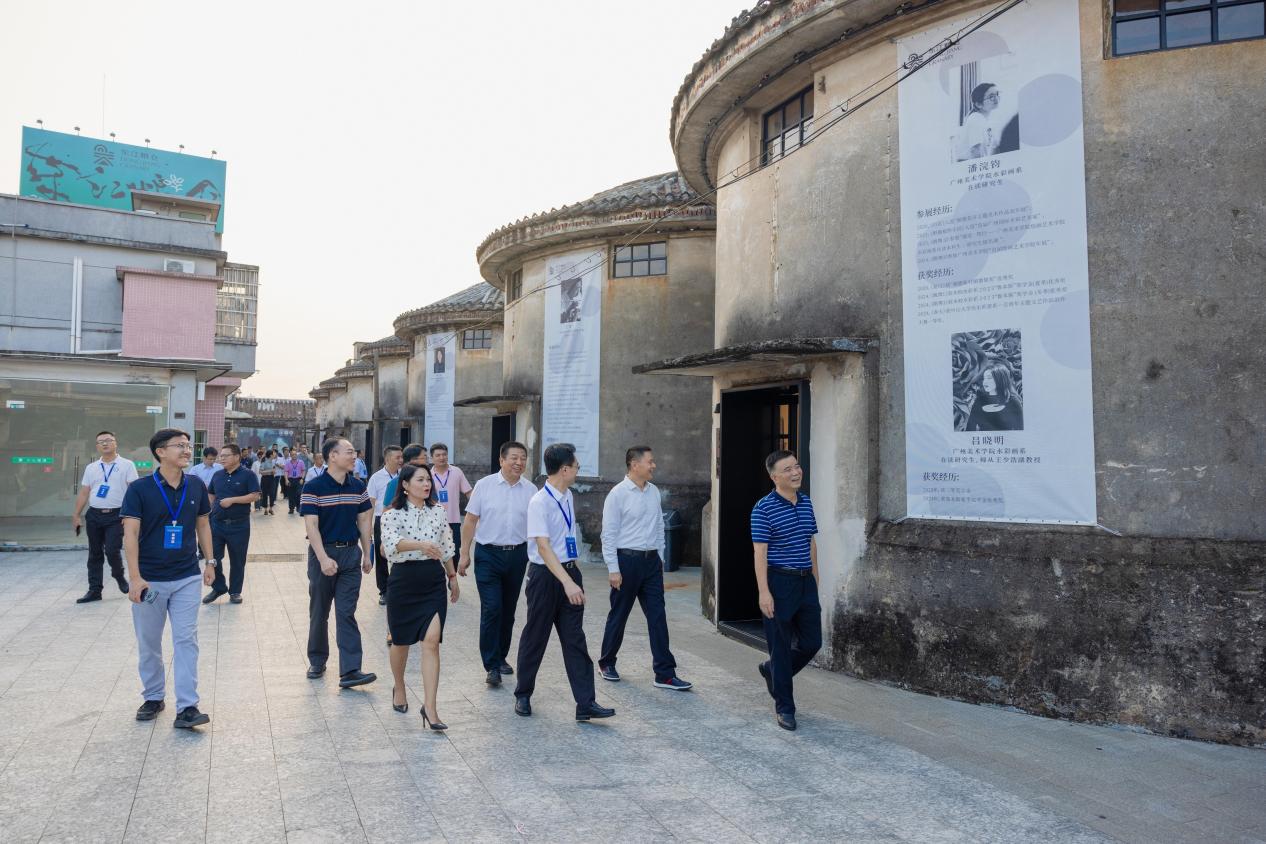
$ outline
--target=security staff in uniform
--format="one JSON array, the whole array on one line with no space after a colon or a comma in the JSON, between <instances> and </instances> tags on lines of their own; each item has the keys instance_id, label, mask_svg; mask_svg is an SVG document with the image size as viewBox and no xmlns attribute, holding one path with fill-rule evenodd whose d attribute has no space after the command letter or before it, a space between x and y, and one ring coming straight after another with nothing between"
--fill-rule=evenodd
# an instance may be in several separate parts
<instances>
[{"instance_id":1,"label":"security staff in uniform","mask_svg":"<svg viewBox=\"0 0 1266 844\"><path fill-rule=\"evenodd\" d=\"M336 639L339 652L340 688L348 688L374 682L376 675L361 671L362 653L361 638L355 615L362 575L372 570L371 537L372 507L364 484L351 475L357 453L349 440L336 437L323 443L322 453L328 469L305 485L301 497L301 512L309 538L308 569L310 604L310 623L308 643L309 667L307 678L316 679L324 674L329 654L328 621L332 603L336 613Z\"/></svg>"},{"instance_id":2,"label":"security staff in uniform","mask_svg":"<svg viewBox=\"0 0 1266 844\"><path fill-rule=\"evenodd\" d=\"M518 681L514 694L516 715L531 716L530 699L535 687L535 680L552 628L558 631L566 672L576 705L575 719L582 722L614 716L615 709L597 705L595 697L593 662L589 656L583 626L585 595L577 560L579 556L573 499L570 488L578 473L579 465L572 444L558 443L545 448L544 463L548 477L543 488L534 495L528 507L527 530L530 565L527 580L527 619L520 637L518 664Z\"/></svg>"},{"instance_id":3,"label":"security staff in uniform","mask_svg":"<svg viewBox=\"0 0 1266 844\"><path fill-rule=\"evenodd\" d=\"M481 606L479 647L488 685L500 686L503 675L514 674L506 659L511 645L515 613L528 563L527 521L528 506L537 489L523 475L527 460L527 449L522 443L511 441L501 445L499 453L500 471L479 480L474 487L468 504L461 536L459 575L466 576L473 559Z\"/></svg>"},{"instance_id":4,"label":"security staff in uniform","mask_svg":"<svg viewBox=\"0 0 1266 844\"><path fill-rule=\"evenodd\" d=\"M212 475L209 487L212 510L210 517L216 573L210 592L203 598L202 603L210 604L227 592L233 605L242 603L242 591L250 537L251 506L260 497L260 484L253 472L241 464L241 450L236 444L226 444L219 457L224 470ZM227 585L224 572L224 553L227 548L231 568Z\"/></svg>"},{"instance_id":5,"label":"security staff in uniform","mask_svg":"<svg viewBox=\"0 0 1266 844\"><path fill-rule=\"evenodd\" d=\"M754 565L764 629L770 659L760 664L758 669L774 702L777 724L784 729L796 730L792 677L806 666L822 646L821 611L818 593L818 566L815 536L818 530L810 497L799 491L803 481L803 471L792 451L778 450L766 457L766 469L775 485L774 490L756 503L751 515L751 532L754 549Z\"/></svg>"},{"instance_id":6,"label":"security staff in uniform","mask_svg":"<svg viewBox=\"0 0 1266 844\"><path fill-rule=\"evenodd\" d=\"M116 436L107 430L96 435L96 446L101 459L86 466L72 516L72 526L78 534L81 527L86 527L89 549L87 562L89 589L76 603L85 603L101 600L103 587L103 563L108 558L112 575L121 592L126 593L130 590L124 572L121 552L123 531L120 510L125 493L130 483L139 478L134 462L118 455ZM80 517L87 504L86 525Z\"/></svg>"},{"instance_id":7,"label":"security staff in uniform","mask_svg":"<svg viewBox=\"0 0 1266 844\"><path fill-rule=\"evenodd\" d=\"M652 656L654 686L683 692L693 685L676 676L676 662L669 648L663 576L664 530L659 490L651 482L656 466L650 446L634 446L626 451L627 477L609 491L604 503L601 538L603 557L608 569L610 604L598 665L601 676L608 681L620 681L616 663L629 615L635 603L640 603L646 618Z\"/></svg>"}]
</instances>

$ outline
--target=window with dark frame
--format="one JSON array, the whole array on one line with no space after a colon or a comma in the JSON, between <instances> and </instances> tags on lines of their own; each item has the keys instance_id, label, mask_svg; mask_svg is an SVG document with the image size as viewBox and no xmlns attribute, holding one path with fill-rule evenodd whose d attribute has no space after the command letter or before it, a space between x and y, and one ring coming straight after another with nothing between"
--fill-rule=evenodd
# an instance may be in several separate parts
<instances>
[{"instance_id":1,"label":"window with dark frame","mask_svg":"<svg viewBox=\"0 0 1266 844\"><path fill-rule=\"evenodd\" d=\"M506 301L508 303L518 300L522 295L522 268L511 273L510 280L508 286Z\"/></svg>"},{"instance_id":2,"label":"window with dark frame","mask_svg":"<svg viewBox=\"0 0 1266 844\"><path fill-rule=\"evenodd\" d=\"M1200 45L1261 38L1266 37L1266 0L1115 0L1113 5L1112 36L1113 56L1120 56Z\"/></svg>"},{"instance_id":3,"label":"window with dark frame","mask_svg":"<svg viewBox=\"0 0 1266 844\"><path fill-rule=\"evenodd\" d=\"M492 329L472 329L464 331L462 349L492 349Z\"/></svg>"},{"instance_id":4,"label":"window with dark frame","mask_svg":"<svg viewBox=\"0 0 1266 844\"><path fill-rule=\"evenodd\" d=\"M790 153L805 143L811 133L814 107L812 85L763 115L762 126L761 165L767 165Z\"/></svg>"},{"instance_id":5,"label":"window with dark frame","mask_svg":"<svg viewBox=\"0 0 1266 844\"><path fill-rule=\"evenodd\" d=\"M667 274L666 242L647 243L615 248L613 267L613 278L620 278L651 276Z\"/></svg>"}]
</instances>

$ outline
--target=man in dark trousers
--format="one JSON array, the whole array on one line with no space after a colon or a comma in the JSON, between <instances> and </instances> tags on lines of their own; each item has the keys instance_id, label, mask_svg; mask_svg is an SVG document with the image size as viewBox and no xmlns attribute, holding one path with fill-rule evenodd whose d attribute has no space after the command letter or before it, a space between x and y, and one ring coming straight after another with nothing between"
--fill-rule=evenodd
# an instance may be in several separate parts
<instances>
[{"instance_id":1,"label":"man in dark trousers","mask_svg":"<svg viewBox=\"0 0 1266 844\"><path fill-rule=\"evenodd\" d=\"M527 531L530 566L527 581L527 619L521 634L518 659L518 681L515 691L515 713L524 716L531 715L530 699L535 687L535 680L552 628L557 629L568 679L576 705L575 719L582 722L614 716L615 709L597 705L595 697L593 662L589 656L583 626L585 595L577 560L579 556L573 499L570 489L578 473L579 465L573 445L557 443L546 448L543 459L548 478L543 488L534 495L528 507Z\"/></svg>"},{"instance_id":2,"label":"man in dark trousers","mask_svg":"<svg viewBox=\"0 0 1266 844\"><path fill-rule=\"evenodd\" d=\"M380 518L386 503L383 499L388 485L399 475L403 462L401 446L390 445L383 450L383 466L370 477L367 483L367 490L374 510L373 531L376 583L379 594L379 606L385 606L386 591L389 567L381 546L381 537Z\"/></svg>"},{"instance_id":3,"label":"man in dark trousers","mask_svg":"<svg viewBox=\"0 0 1266 844\"><path fill-rule=\"evenodd\" d=\"M127 594L129 587L124 572L121 550L123 531L120 509L128 486L139 477L133 462L118 455L116 435L108 431L102 431L95 436L99 459L85 467L72 516L72 526L77 533L82 528L86 528L89 547L87 564L88 572L88 591L75 603L86 603L102 599L104 561L108 559L112 575L121 591ZM86 521L80 518L87 505Z\"/></svg>"},{"instance_id":4,"label":"man in dark trousers","mask_svg":"<svg viewBox=\"0 0 1266 844\"><path fill-rule=\"evenodd\" d=\"M676 662L670 650L663 577L664 529L659 490L651 482L656 466L650 446L634 446L626 451L627 477L609 491L604 503L601 538L603 557L608 569L610 604L598 665L602 678L614 682L621 680L615 666L628 618L634 604L640 602L646 619L653 661L654 686L683 692L693 685L676 676Z\"/></svg>"},{"instance_id":5,"label":"man in dark trousers","mask_svg":"<svg viewBox=\"0 0 1266 844\"><path fill-rule=\"evenodd\" d=\"M236 444L226 444L221 451L220 458L223 470L211 476L210 495L212 504L211 523L216 574L211 590L201 602L209 605L227 592L233 605L242 603L242 593L250 534L251 505L260 497L259 481L251 470L241 464L241 450ZM231 569L227 584L224 572L226 548Z\"/></svg>"},{"instance_id":6,"label":"man in dark trousers","mask_svg":"<svg viewBox=\"0 0 1266 844\"><path fill-rule=\"evenodd\" d=\"M770 659L757 667L775 704L778 726L788 730L796 730L795 708L792 677L807 665L822 646L821 611L818 593L818 568L815 536L818 530L810 497L799 491L803 481L803 470L792 452L780 450L770 454L765 461L766 469L774 483L774 490L756 503L751 515L751 531L760 608Z\"/></svg>"},{"instance_id":7,"label":"man in dark trousers","mask_svg":"<svg viewBox=\"0 0 1266 844\"><path fill-rule=\"evenodd\" d=\"M527 462L527 449L522 443L511 441L501 445L499 453L500 472L486 476L476 483L468 503L463 529L458 574L465 577L473 559L481 608L479 646L488 686L500 686L503 675L514 674L506 659L510 648L515 614L528 561L527 522L528 505L538 490L523 475Z\"/></svg>"},{"instance_id":8,"label":"man in dark trousers","mask_svg":"<svg viewBox=\"0 0 1266 844\"><path fill-rule=\"evenodd\" d=\"M336 639L339 652L340 688L348 688L374 682L376 674L361 672L362 652L361 639L355 616L362 575L371 571L373 565L370 534L373 510L364 483L352 476L357 453L349 440L338 438L325 441L322 451L327 470L306 484L301 495L301 511L309 539L308 569L310 604L310 623L308 645L310 666L306 677L316 679L324 674L329 654L328 619L332 603L336 613Z\"/></svg>"},{"instance_id":9,"label":"man in dark trousers","mask_svg":"<svg viewBox=\"0 0 1266 844\"><path fill-rule=\"evenodd\" d=\"M170 619L177 714L173 726L187 730L210 723L209 716L197 709L199 583L210 585L214 576L208 495L202 480L184 471L189 465L193 447L186 432L176 429L162 429L155 433L148 444L159 466L152 475L129 486L121 507L124 524L124 546L129 567L133 622L138 646L138 668L143 687L143 702L136 714L137 721L153 720L164 709L165 673L162 646L164 628ZM199 549L203 560L200 572Z\"/></svg>"}]
</instances>

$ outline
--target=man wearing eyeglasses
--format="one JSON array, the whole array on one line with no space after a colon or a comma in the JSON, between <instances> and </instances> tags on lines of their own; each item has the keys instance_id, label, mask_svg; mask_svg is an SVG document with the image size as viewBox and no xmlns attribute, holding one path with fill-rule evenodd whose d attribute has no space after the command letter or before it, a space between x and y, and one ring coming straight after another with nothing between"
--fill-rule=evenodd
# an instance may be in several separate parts
<instances>
[{"instance_id":1,"label":"man wearing eyeglasses","mask_svg":"<svg viewBox=\"0 0 1266 844\"><path fill-rule=\"evenodd\" d=\"M821 611L818 593L818 566L815 536L818 531L811 501L800 489L804 472L791 451L779 450L768 455L765 464L775 489L756 503L751 515L751 531L760 608L770 659L757 667L775 704L776 721L783 729L795 731L796 727L792 677L808 664L822 646Z\"/></svg>"},{"instance_id":2,"label":"man wearing eyeglasses","mask_svg":"<svg viewBox=\"0 0 1266 844\"><path fill-rule=\"evenodd\" d=\"M102 600L103 587L103 562L108 558L112 575L121 591L126 594L129 589L124 573L121 553L122 539L122 524L120 510L128 485L139 478L135 463L117 454L117 440L113 432L103 431L96 436L96 447L101 458L86 466L72 516L72 527L78 535L81 528L86 528L89 547L87 563L89 590L75 602L79 604ZM85 519L81 519L86 504L87 510Z\"/></svg>"}]
</instances>

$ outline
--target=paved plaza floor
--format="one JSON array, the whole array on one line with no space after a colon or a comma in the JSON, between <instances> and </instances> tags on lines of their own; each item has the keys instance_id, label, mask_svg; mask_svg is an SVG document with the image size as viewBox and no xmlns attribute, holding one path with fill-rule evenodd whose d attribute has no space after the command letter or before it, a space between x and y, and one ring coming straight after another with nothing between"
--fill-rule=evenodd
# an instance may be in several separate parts
<instances>
[{"instance_id":1,"label":"paved plaza floor","mask_svg":"<svg viewBox=\"0 0 1266 844\"><path fill-rule=\"evenodd\" d=\"M1225 747L1063 722L919 695L810 668L796 680L801 729L791 734L776 728L753 649L718 635L699 614L697 573L667 575L673 651L694 692L678 693L652 687L644 622L634 612L621 659L622 683L599 682L599 701L618 709L615 719L577 725L557 645L551 642L529 719L513 715L512 683L486 688L477 653L478 595L471 577L447 619L439 709L450 730L436 735L422 726L416 651L409 664L409 714L392 711L383 611L369 577L364 581L359 614L372 686L339 692L334 671L319 681L306 680L307 599L301 522L281 514L255 518L255 544L242 605L217 604L200 610L200 693L213 723L197 733L172 730L173 699L157 722L137 723L132 716L140 701L129 603L115 590L99 603L75 605L86 584L81 551L0 554L0 841L496 841L621 841L1198 842L1266 840L1266 755L1260 750ZM593 595L585 617L591 655L596 655L605 613L604 569L589 565L584 573Z\"/></svg>"}]
</instances>

